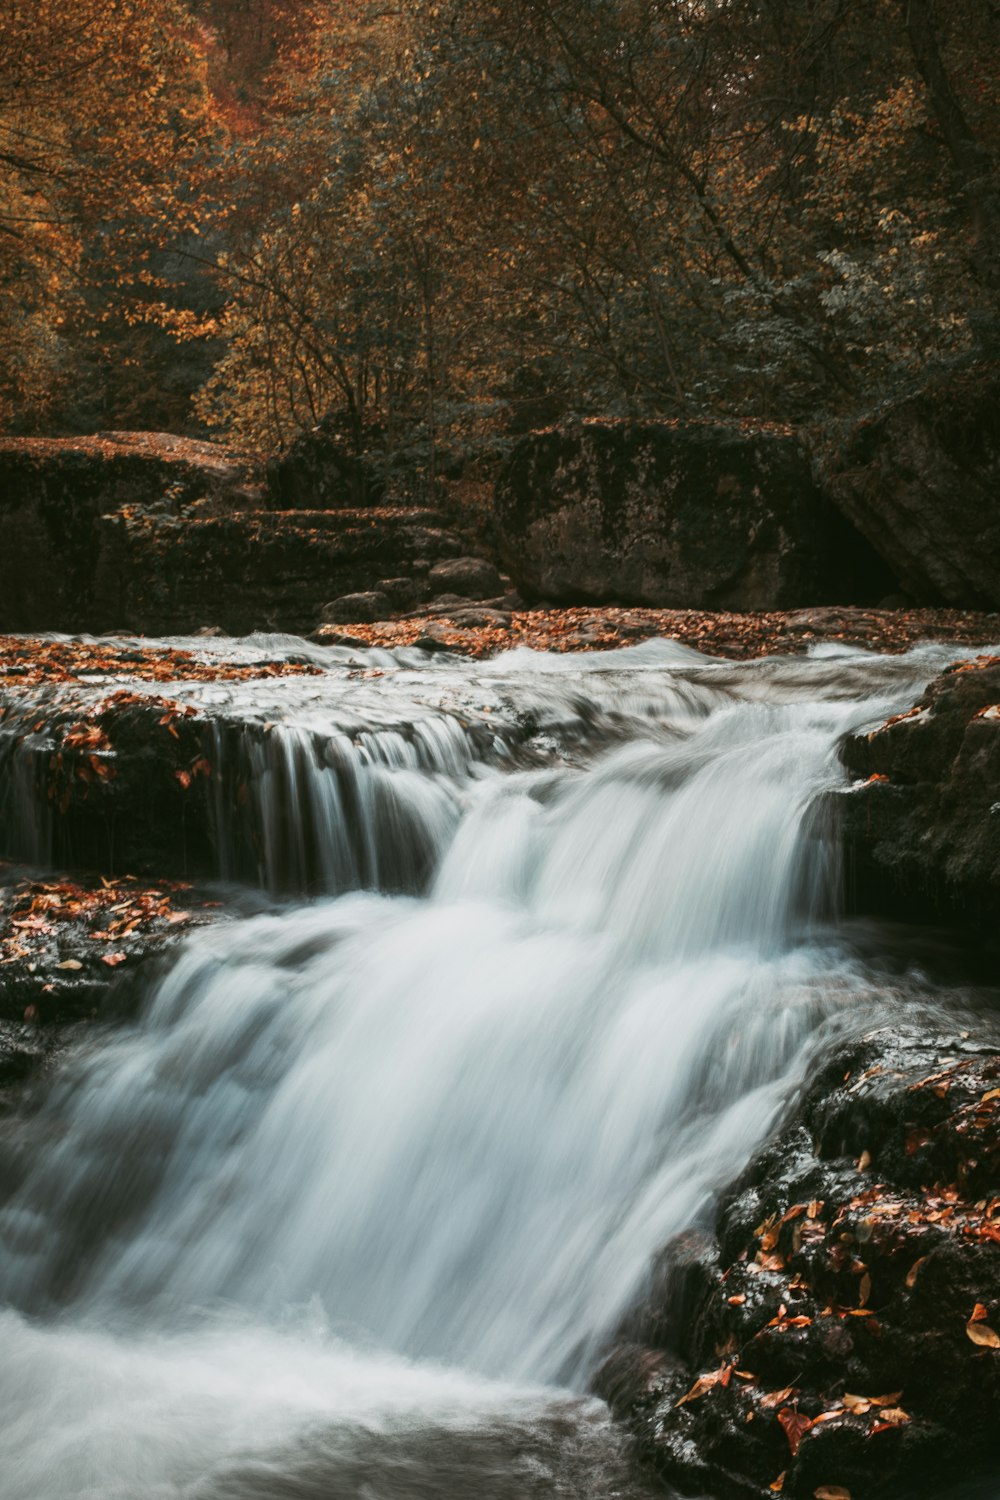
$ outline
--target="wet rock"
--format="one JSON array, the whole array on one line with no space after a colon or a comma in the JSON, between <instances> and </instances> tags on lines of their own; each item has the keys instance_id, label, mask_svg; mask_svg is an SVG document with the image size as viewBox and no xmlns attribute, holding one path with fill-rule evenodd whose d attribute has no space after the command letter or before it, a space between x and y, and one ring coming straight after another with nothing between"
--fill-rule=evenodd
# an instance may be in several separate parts
<instances>
[{"instance_id":1,"label":"wet rock","mask_svg":"<svg viewBox=\"0 0 1000 1500\"><path fill-rule=\"evenodd\" d=\"M380 589L345 595L324 606L321 615L323 623L333 624L350 623L370 623L387 617L391 610L390 600Z\"/></svg>"},{"instance_id":2,"label":"wet rock","mask_svg":"<svg viewBox=\"0 0 1000 1500\"><path fill-rule=\"evenodd\" d=\"M858 424L846 441L840 439L821 455L823 484L833 501L884 558L907 593L920 602L994 608L1000 605L1000 507L996 504L1000 482L1000 366L987 365L937 379L923 391L887 406L881 413Z\"/></svg>"},{"instance_id":3,"label":"wet rock","mask_svg":"<svg viewBox=\"0 0 1000 1500\"><path fill-rule=\"evenodd\" d=\"M530 435L517 444L497 481L495 506L502 559L523 596L565 602L608 600L699 609L779 609L833 602L860 603L876 600L894 586L894 577L867 542L839 513L813 482L810 459L798 439L783 432L746 433L700 424L590 422Z\"/></svg>"},{"instance_id":4,"label":"wet rock","mask_svg":"<svg viewBox=\"0 0 1000 1500\"><path fill-rule=\"evenodd\" d=\"M133 990L140 968L159 957L190 928L218 918L222 910L215 891L163 879L153 886L130 877L115 879L87 876L77 879L57 874L42 876L7 866L0 866L0 1086L11 1079L21 1057L25 1074L48 1052L47 1028L93 1017L105 1005L112 990ZM13 1051L4 1048L13 1036Z\"/></svg>"},{"instance_id":5,"label":"wet rock","mask_svg":"<svg viewBox=\"0 0 1000 1500\"><path fill-rule=\"evenodd\" d=\"M912 917L921 916L972 923L995 936L1000 907L1000 658L976 658L953 668L931 683L919 703L870 732L847 739L841 757L859 779L852 790L839 799L852 903L859 909Z\"/></svg>"},{"instance_id":6,"label":"wet rock","mask_svg":"<svg viewBox=\"0 0 1000 1500\"><path fill-rule=\"evenodd\" d=\"M430 570L427 581L430 588L437 594L449 594L480 600L498 596L503 592L500 576L493 564L481 558L469 557L458 557L437 564Z\"/></svg>"},{"instance_id":7,"label":"wet rock","mask_svg":"<svg viewBox=\"0 0 1000 1500\"><path fill-rule=\"evenodd\" d=\"M717 1251L707 1242L668 1251L666 1274L653 1276L648 1304L635 1313L597 1383L657 1470L672 1483L722 1497L814 1496L825 1491L898 1498L937 1493L950 1481L996 1472L1000 1439L993 1416L1000 1387L1000 1051L987 1025L977 1041L928 1034L917 1026L877 1032L833 1056L782 1133L723 1200L716 1223Z\"/></svg>"},{"instance_id":8,"label":"wet rock","mask_svg":"<svg viewBox=\"0 0 1000 1500\"><path fill-rule=\"evenodd\" d=\"M352 649L368 649L370 643L358 636L335 625L325 624L317 628L308 638L313 643L317 645L335 647L342 647Z\"/></svg>"}]
</instances>

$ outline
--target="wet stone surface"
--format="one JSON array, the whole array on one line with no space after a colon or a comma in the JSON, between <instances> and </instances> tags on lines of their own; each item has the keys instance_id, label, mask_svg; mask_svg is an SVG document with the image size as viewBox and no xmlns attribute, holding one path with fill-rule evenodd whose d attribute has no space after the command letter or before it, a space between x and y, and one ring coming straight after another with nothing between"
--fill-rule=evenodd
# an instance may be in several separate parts
<instances>
[{"instance_id":1,"label":"wet stone surface","mask_svg":"<svg viewBox=\"0 0 1000 1500\"><path fill-rule=\"evenodd\" d=\"M996 1472L1000 1449L995 1417L1000 1385L1000 1069L996 1019L985 1019L971 1032L928 1036L923 1027L879 1032L840 1051L813 1082L789 1124L724 1198L712 1229L680 1236L665 1251L646 1304L633 1315L597 1384L658 1472L687 1491L728 1497L903 1496L940 1494L950 1481Z\"/></svg>"},{"instance_id":2,"label":"wet stone surface","mask_svg":"<svg viewBox=\"0 0 1000 1500\"><path fill-rule=\"evenodd\" d=\"M859 907L915 918L923 916L965 922L995 940L1000 925L1000 658L984 654L955 664L934 680L911 706L868 733L849 737L842 758L859 781L842 802L841 811L854 900Z\"/></svg>"}]
</instances>

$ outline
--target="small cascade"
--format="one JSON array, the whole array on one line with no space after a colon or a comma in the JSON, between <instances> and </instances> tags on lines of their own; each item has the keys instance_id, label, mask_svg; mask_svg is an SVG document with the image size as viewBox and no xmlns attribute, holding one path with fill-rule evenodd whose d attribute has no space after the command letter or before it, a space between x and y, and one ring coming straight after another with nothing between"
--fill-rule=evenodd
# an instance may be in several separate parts
<instances>
[{"instance_id":1,"label":"small cascade","mask_svg":"<svg viewBox=\"0 0 1000 1500\"><path fill-rule=\"evenodd\" d=\"M492 663L381 662L378 688L347 662L303 687L227 693L174 684L171 696L195 710L207 760L206 806L219 873L277 890L327 894L190 937L133 1024L106 1032L68 1061L14 1143L0 1212L1 1400L11 1419L0 1445L5 1500L315 1500L319 1496L638 1497L601 1408L585 1397L589 1377L673 1234L703 1219L834 1041L896 1015L901 997L849 950L836 929L838 866L832 804L844 784L839 737L900 707L947 654L930 648L890 662L842 651L799 662L717 663L663 643L584 662L518 653ZM8 839L16 782L41 745L4 725Z\"/></svg>"}]
</instances>

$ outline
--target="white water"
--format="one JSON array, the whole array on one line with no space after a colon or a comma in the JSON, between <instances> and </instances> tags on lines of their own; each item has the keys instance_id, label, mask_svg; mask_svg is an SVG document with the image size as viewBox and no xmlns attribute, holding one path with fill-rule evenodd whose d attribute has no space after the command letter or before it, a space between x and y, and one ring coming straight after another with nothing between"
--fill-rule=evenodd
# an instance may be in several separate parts
<instances>
[{"instance_id":1,"label":"white water","mask_svg":"<svg viewBox=\"0 0 1000 1500\"><path fill-rule=\"evenodd\" d=\"M824 1046L900 1003L823 924L833 911L837 864L816 799L844 783L835 752L840 735L907 702L948 656L930 648L895 662L832 654L811 661L730 666L662 647L577 662L518 653L493 665L386 663L385 695L433 697L432 718L486 707L511 726L530 717L534 768L467 756L423 765L404 748L380 758L405 814L423 799L450 810L438 817L433 888L421 899L361 893L224 926L191 940L134 1028L108 1035L71 1064L22 1134L23 1181L1 1208L0 1489L3 1500L198 1497L636 1495L599 1406L558 1392L579 1391L668 1238L708 1212L714 1193L740 1170ZM306 755L287 771L282 805L320 807L315 785L330 767ZM317 703L284 704L284 743L316 728ZM318 692L329 714L350 690L334 672ZM319 824L334 869L337 821ZM264 825L272 814L264 775L257 789ZM406 842L404 815L382 837Z\"/></svg>"}]
</instances>

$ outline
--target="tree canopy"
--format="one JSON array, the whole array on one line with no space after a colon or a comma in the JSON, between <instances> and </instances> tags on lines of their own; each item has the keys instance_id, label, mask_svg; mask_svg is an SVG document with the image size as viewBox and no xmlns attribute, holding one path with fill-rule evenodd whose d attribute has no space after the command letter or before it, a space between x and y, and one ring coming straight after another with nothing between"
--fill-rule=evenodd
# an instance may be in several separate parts
<instances>
[{"instance_id":1,"label":"tree canopy","mask_svg":"<svg viewBox=\"0 0 1000 1500\"><path fill-rule=\"evenodd\" d=\"M183 420L219 425L264 452L324 419L352 449L433 472L459 454L493 451L517 431L568 412L807 419L854 410L917 382L928 366L973 358L1000 345L1000 176L1000 12L986 0L638 0L309 0L114 0L0 1L0 420L11 426L84 420L71 395L82 366L100 366L108 421L163 411L163 378L182 369Z\"/></svg>"}]
</instances>

